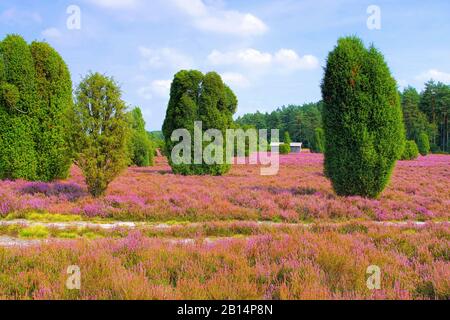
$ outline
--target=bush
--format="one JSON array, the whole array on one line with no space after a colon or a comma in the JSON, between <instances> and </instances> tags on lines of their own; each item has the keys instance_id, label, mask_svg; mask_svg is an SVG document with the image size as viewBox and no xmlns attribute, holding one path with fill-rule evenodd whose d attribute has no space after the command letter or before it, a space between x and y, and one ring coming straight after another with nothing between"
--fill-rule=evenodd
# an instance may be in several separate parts
<instances>
[{"instance_id":1,"label":"bush","mask_svg":"<svg viewBox=\"0 0 450 320\"><path fill-rule=\"evenodd\" d=\"M126 168L129 160L127 150L127 141L129 134L125 103L121 99L121 90L113 79L97 73L89 73L76 88L74 110L71 115L72 131L72 146L75 153L75 162L81 169L84 175L89 192L94 196L99 196L104 194L110 182Z\"/></svg>"},{"instance_id":2,"label":"bush","mask_svg":"<svg viewBox=\"0 0 450 320\"><path fill-rule=\"evenodd\" d=\"M36 116L38 121L37 132L35 135L36 151L38 164L37 169L37 179L44 181L50 181L67 177L71 163L71 155L68 145L67 114L73 106L72 93L72 83L70 74L67 65L61 57L48 43L34 42L30 46L36 72L37 90L39 103L39 107Z\"/></svg>"},{"instance_id":3,"label":"bush","mask_svg":"<svg viewBox=\"0 0 450 320\"><path fill-rule=\"evenodd\" d=\"M0 179L19 179L19 178L31 180L36 179L36 171L37 167L35 145L36 130L37 122L35 117L37 105L35 72L30 48L23 38L17 35L8 35L0 44L0 86L1 90L0 109Z\"/></svg>"},{"instance_id":4,"label":"bush","mask_svg":"<svg viewBox=\"0 0 450 320\"><path fill-rule=\"evenodd\" d=\"M130 152L131 163L136 166L140 167L144 167L149 166L154 164L154 160L155 150L154 146L148 134L145 129L145 122L142 115L140 108L134 108L129 114L129 119L131 132L131 136L128 147Z\"/></svg>"},{"instance_id":5,"label":"bush","mask_svg":"<svg viewBox=\"0 0 450 320\"><path fill-rule=\"evenodd\" d=\"M284 143L279 146L279 153L283 155L290 154L291 150L290 145L289 145L285 143Z\"/></svg>"},{"instance_id":6,"label":"bush","mask_svg":"<svg viewBox=\"0 0 450 320\"><path fill-rule=\"evenodd\" d=\"M331 179L334 189L338 195L346 196L355 195L374 198L378 197L389 182L395 163L400 157L404 147L405 133L399 96L396 83L391 74L382 54L373 47L366 48L360 39L353 37L339 39L338 44L328 57L322 88L322 92L324 104L323 111L323 117L325 137L325 174Z\"/></svg>"},{"instance_id":7,"label":"bush","mask_svg":"<svg viewBox=\"0 0 450 320\"><path fill-rule=\"evenodd\" d=\"M165 139L165 144L166 148L165 152L168 156L170 164L174 173L186 175L221 175L229 171L231 166L226 163L226 146L223 142L223 164L208 164L203 157L201 163L195 164L194 143L194 126L196 121L202 121L202 132L204 133L209 129L216 129L221 132L226 142L225 134L227 129L234 128L233 115L236 111L237 105L237 99L231 89L224 84L221 78L217 73L213 72L204 75L198 71L187 71L183 70L176 74L172 83L170 98L166 115L163 126L163 132ZM178 143L172 142L171 137L173 132L178 129L185 129L191 134L191 154L183 155L190 163L176 164L172 158L172 150ZM204 152L210 143L203 143L202 148Z\"/></svg>"},{"instance_id":8,"label":"bush","mask_svg":"<svg viewBox=\"0 0 450 320\"><path fill-rule=\"evenodd\" d=\"M72 108L72 85L68 68L58 53L46 43L33 42L30 47L21 36L15 35L9 35L0 43L0 178L36 180L48 181L66 177L71 163L70 151L67 142L67 111Z\"/></svg>"},{"instance_id":9,"label":"bush","mask_svg":"<svg viewBox=\"0 0 450 320\"><path fill-rule=\"evenodd\" d=\"M311 151L314 153L324 153L325 149L325 141L324 130L321 128L316 128L315 130L314 139L311 147Z\"/></svg>"},{"instance_id":10,"label":"bush","mask_svg":"<svg viewBox=\"0 0 450 320\"><path fill-rule=\"evenodd\" d=\"M401 160L414 160L418 158L419 154L419 150L417 144L412 140L406 142L403 153L401 157Z\"/></svg>"},{"instance_id":11,"label":"bush","mask_svg":"<svg viewBox=\"0 0 450 320\"><path fill-rule=\"evenodd\" d=\"M418 142L417 144L419 151L422 156L425 156L429 154L430 152L430 144L428 135L425 133L421 133L418 138Z\"/></svg>"}]
</instances>

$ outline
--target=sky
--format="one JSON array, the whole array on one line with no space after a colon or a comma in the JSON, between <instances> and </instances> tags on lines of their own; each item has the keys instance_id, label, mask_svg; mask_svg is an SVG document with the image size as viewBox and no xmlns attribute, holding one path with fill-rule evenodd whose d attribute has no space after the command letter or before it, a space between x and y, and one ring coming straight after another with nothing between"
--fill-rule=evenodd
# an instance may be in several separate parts
<instances>
[{"instance_id":1,"label":"sky","mask_svg":"<svg viewBox=\"0 0 450 320\"><path fill-rule=\"evenodd\" d=\"M284 105L314 102L321 100L320 85L328 52L332 50L340 36L358 35L368 45L373 43L384 55L400 89L410 85L420 90L428 79L450 83L450 0L417 1L413 0L245 0L69 0L0 0L0 39L11 33L21 34L27 41L46 41L56 49L68 64L75 86L87 72L98 72L114 77L121 87L124 99L130 107L139 106L143 112L148 130L160 130L165 116L171 81L175 73L182 69L196 69L204 72L217 71L240 99L236 116L255 111L269 112Z\"/></svg>"}]
</instances>

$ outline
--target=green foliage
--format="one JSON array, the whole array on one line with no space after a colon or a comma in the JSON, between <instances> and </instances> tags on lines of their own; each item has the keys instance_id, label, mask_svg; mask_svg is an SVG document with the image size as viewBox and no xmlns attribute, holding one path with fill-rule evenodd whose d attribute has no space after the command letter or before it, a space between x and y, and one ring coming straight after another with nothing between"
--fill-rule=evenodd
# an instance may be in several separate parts
<instances>
[{"instance_id":1,"label":"green foliage","mask_svg":"<svg viewBox=\"0 0 450 320\"><path fill-rule=\"evenodd\" d=\"M129 112L129 119L131 131L131 137L128 144L128 147L132 164L140 167L144 167L149 166L154 164L154 156L155 152L153 144L150 138L145 129L145 122L140 108L135 108Z\"/></svg>"},{"instance_id":2,"label":"green foliage","mask_svg":"<svg viewBox=\"0 0 450 320\"><path fill-rule=\"evenodd\" d=\"M5 82L0 84L0 102L5 108L6 109L12 112L13 112L20 98L20 94L16 86L13 85Z\"/></svg>"},{"instance_id":3,"label":"green foliage","mask_svg":"<svg viewBox=\"0 0 450 320\"><path fill-rule=\"evenodd\" d=\"M433 134L430 136L432 144L437 147L433 148L439 150L446 152L450 152L449 131L450 99L450 85L446 85L440 82L436 83L431 80L425 84L425 89L422 93L420 103L420 110L425 113L434 130ZM429 132L425 131L429 134Z\"/></svg>"},{"instance_id":4,"label":"green foliage","mask_svg":"<svg viewBox=\"0 0 450 320\"><path fill-rule=\"evenodd\" d=\"M286 107L279 108L271 113L264 113L257 112L253 114L247 114L237 119L236 122L238 126L249 125L259 129L278 129L282 132L288 132L293 141L302 142L306 147L310 147L313 142L315 133L315 129L322 126L322 115L321 117L322 102L312 103L299 106L294 105L290 105ZM267 132L270 134L270 130ZM271 140L270 135L269 140Z\"/></svg>"},{"instance_id":5,"label":"green foliage","mask_svg":"<svg viewBox=\"0 0 450 320\"><path fill-rule=\"evenodd\" d=\"M314 153L324 153L325 151L325 134L323 129L321 128L316 128L313 142L311 146L311 151Z\"/></svg>"},{"instance_id":6,"label":"green foliage","mask_svg":"<svg viewBox=\"0 0 450 320\"><path fill-rule=\"evenodd\" d=\"M287 130L284 134L284 143L290 146L290 145L292 142L292 140L291 139L288 131Z\"/></svg>"},{"instance_id":7,"label":"green foliage","mask_svg":"<svg viewBox=\"0 0 450 320\"><path fill-rule=\"evenodd\" d=\"M418 148L421 155L424 156L428 155L430 153L430 149L429 136L425 133L421 133L419 136L417 143Z\"/></svg>"},{"instance_id":8,"label":"green foliage","mask_svg":"<svg viewBox=\"0 0 450 320\"><path fill-rule=\"evenodd\" d=\"M419 108L420 101L421 97L415 88L406 87L401 95L402 107L407 139L412 140L418 140L419 136L422 132L425 132L431 136L435 135L435 127L429 123L427 117Z\"/></svg>"},{"instance_id":9,"label":"green foliage","mask_svg":"<svg viewBox=\"0 0 450 320\"><path fill-rule=\"evenodd\" d=\"M38 180L49 181L67 176L71 160L67 142L67 113L72 107L72 85L68 68L58 53L46 43L33 42L30 46L19 35L9 35L1 42L0 51L0 178Z\"/></svg>"},{"instance_id":10,"label":"green foliage","mask_svg":"<svg viewBox=\"0 0 450 320\"><path fill-rule=\"evenodd\" d=\"M285 143L284 143L279 146L279 153L283 155L289 154L291 151L290 145L289 145Z\"/></svg>"},{"instance_id":11,"label":"green foliage","mask_svg":"<svg viewBox=\"0 0 450 320\"><path fill-rule=\"evenodd\" d=\"M0 179L16 179L20 178L32 180L36 178L36 171L37 165L34 139L37 122L35 117L37 108L35 72L30 48L23 38L17 35L8 35L0 44L0 86L1 90L0 109Z\"/></svg>"},{"instance_id":12,"label":"green foliage","mask_svg":"<svg viewBox=\"0 0 450 320\"><path fill-rule=\"evenodd\" d=\"M35 135L36 153L38 162L37 171L38 180L49 181L56 179L66 178L68 174L71 161L71 156L68 144L67 117L68 113L73 107L71 77L67 66L62 58L51 46L46 43L40 42L33 42L30 47L34 62L36 73L37 90L39 102L39 107L36 114L38 122Z\"/></svg>"},{"instance_id":13,"label":"green foliage","mask_svg":"<svg viewBox=\"0 0 450 320\"><path fill-rule=\"evenodd\" d=\"M72 147L75 152L75 162L82 170L90 193L94 196L100 196L105 192L109 183L125 169L128 163L127 144L129 133L129 127L127 119L125 103L122 101L120 88L113 79L97 73L89 73L81 82L76 89L74 110L71 114L72 132Z\"/></svg>"},{"instance_id":14,"label":"green foliage","mask_svg":"<svg viewBox=\"0 0 450 320\"><path fill-rule=\"evenodd\" d=\"M401 160L414 160L418 158L419 154L419 150L417 145L415 141L413 140L408 140L405 145L403 153L401 157Z\"/></svg>"},{"instance_id":15,"label":"green foliage","mask_svg":"<svg viewBox=\"0 0 450 320\"><path fill-rule=\"evenodd\" d=\"M399 97L396 82L393 78L382 54L373 47L367 49L359 38L353 37L339 39L338 44L328 57L322 88L323 102L324 100L323 116L325 136L325 173L331 180L337 195L357 195L374 198L379 196L389 182L395 163L400 157L404 147L405 134Z\"/></svg>"},{"instance_id":16,"label":"green foliage","mask_svg":"<svg viewBox=\"0 0 450 320\"><path fill-rule=\"evenodd\" d=\"M230 165L224 164L207 164L202 158L202 164L194 164L194 123L201 120L203 133L209 129L216 129L222 132L224 139L226 129L234 127L232 115L236 112L237 104L237 99L231 89L224 84L220 76L216 73L212 72L205 75L198 71L187 71L183 70L176 74L172 83L171 90L170 99L163 127L163 133L165 138L166 148L166 153L169 157L169 163L175 173L186 175L201 175L205 174L214 175L221 175L225 173L230 169ZM172 150L177 143L171 141L172 132L178 129L185 129L190 132L192 139L192 151L190 156L191 164L176 164L172 161L171 155ZM224 143L223 155L225 164L226 148ZM203 143L203 150L210 143Z\"/></svg>"}]
</instances>

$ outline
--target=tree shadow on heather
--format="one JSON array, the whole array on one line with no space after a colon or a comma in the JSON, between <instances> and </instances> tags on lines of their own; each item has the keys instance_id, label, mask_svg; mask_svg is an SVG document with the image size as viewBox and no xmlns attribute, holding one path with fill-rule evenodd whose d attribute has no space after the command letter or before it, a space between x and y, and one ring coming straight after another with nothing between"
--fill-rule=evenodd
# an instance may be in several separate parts
<instances>
[{"instance_id":1,"label":"tree shadow on heather","mask_svg":"<svg viewBox=\"0 0 450 320\"><path fill-rule=\"evenodd\" d=\"M87 191L77 184L71 183L63 183L55 182L57 183L34 182L30 182L21 188L20 191L23 194L29 194L31 195L42 194L49 197L52 196L61 197L66 199L69 201L75 201L83 197L88 195Z\"/></svg>"}]
</instances>

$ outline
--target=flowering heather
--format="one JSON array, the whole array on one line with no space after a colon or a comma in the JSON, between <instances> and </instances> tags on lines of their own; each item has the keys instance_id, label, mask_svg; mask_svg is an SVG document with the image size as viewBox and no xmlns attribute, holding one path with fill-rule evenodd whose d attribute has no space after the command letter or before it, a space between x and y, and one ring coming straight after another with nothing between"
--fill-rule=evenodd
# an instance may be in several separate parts
<instances>
[{"instance_id":1,"label":"flowering heather","mask_svg":"<svg viewBox=\"0 0 450 320\"><path fill-rule=\"evenodd\" d=\"M51 213L70 214L79 214L89 217L105 217L126 220L151 220L155 221L174 220L204 221L213 220L262 220L294 222L329 219L404 220L430 220L434 219L447 220L450 214L450 156L442 155L432 155L413 161L398 161L391 183L379 199L373 200L357 197L342 198L335 195L329 182L323 174L323 158L321 154L302 153L294 155L281 156L279 174L275 176L259 176L259 166L245 165L235 165L228 175L222 177L200 176L183 176L173 175L164 158L158 158L156 166L147 168L131 168L112 183L104 197L95 199L88 195L80 170L74 166L71 171L71 177L66 181L47 184L18 181L0 181L0 215L5 216L9 214L37 210Z\"/></svg>"},{"instance_id":2,"label":"flowering heather","mask_svg":"<svg viewBox=\"0 0 450 320\"><path fill-rule=\"evenodd\" d=\"M339 228L318 227L310 230L305 229L255 236L243 239L228 239L211 242L178 243L168 242L163 239L151 239L138 232L131 232L127 237L119 239L109 238L92 241L81 240L52 243L24 248L0 248L0 299L450 299L449 224L402 228L349 225ZM67 266L76 264L81 267L81 290L70 291L65 288ZM367 286L367 266L376 265L381 268L381 289L371 291Z\"/></svg>"}]
</instances>

